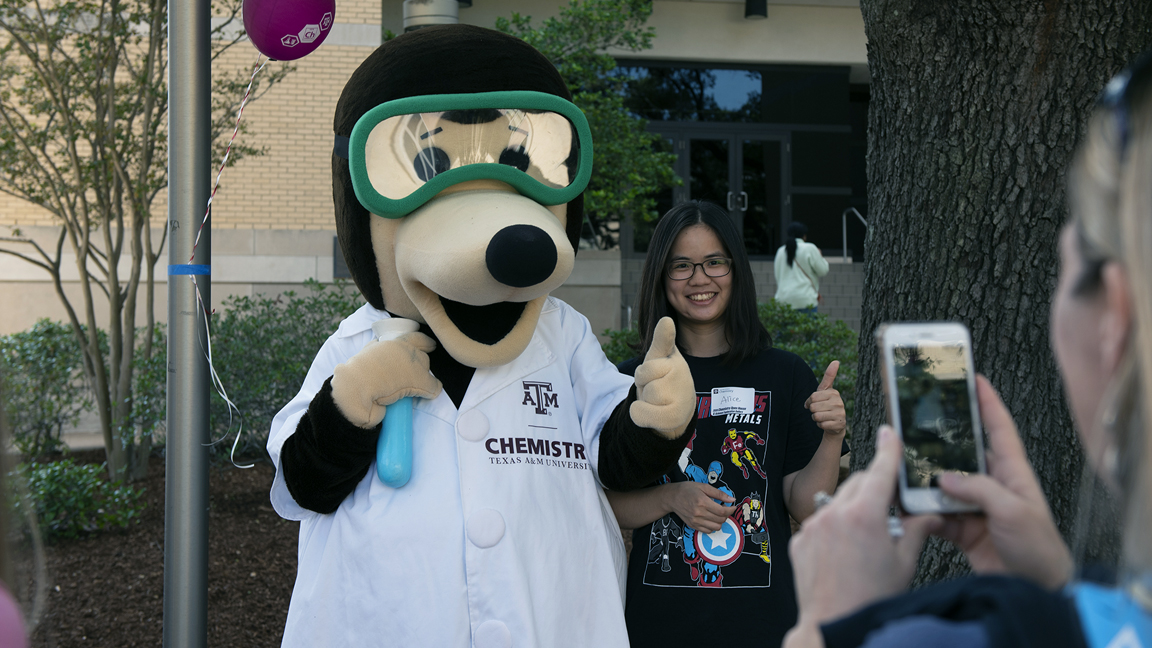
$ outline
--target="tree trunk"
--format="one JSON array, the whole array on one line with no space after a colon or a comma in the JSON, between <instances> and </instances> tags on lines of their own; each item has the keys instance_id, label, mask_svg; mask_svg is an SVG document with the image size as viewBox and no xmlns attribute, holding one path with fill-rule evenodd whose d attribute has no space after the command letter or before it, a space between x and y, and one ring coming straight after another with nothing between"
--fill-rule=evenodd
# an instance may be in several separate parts
<instances>
[{"instance_id":1,"label":"tree trunk","mask_svg":"<svg viewBox=\"0 0 1152 648\"><path fill-rule=\"evenodd\" d=\"M1107 501L1094 507L1098 517L1087 540L1074 538L1084 460L1067 408L1048 336L1049 303L1056 279L1058 230L1065 219L1066 168L1099 90L1123 65L1152 44L1152 4L1142 0L861 0L872 80L868 143L869 219L857 403L853 425L853 470L863 469L874 453L875 429L885 418L873 331L885 321L942 319L963 321L972 331L977 370L989 376L1012 412L1060 528L1084 562L1114 562L1118 548ZM918 582L945 578L968 570L962 555L934 540L921 560Z\"/></svg>"}]
</instances>

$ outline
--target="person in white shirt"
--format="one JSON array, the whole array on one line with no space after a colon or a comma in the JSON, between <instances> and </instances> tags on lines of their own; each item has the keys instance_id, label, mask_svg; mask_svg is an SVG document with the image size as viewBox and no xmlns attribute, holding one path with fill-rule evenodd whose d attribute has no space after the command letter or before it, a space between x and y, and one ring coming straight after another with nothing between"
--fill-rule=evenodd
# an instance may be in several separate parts
<instances>
[{"instance_id":1,"label":"person in white shirt","mask_svg":"<svg viewBox=\"0 0 1152 648\"><path fill-rule=\"evenodd\" d=\"M774 299L800 311L815 314L818 306L820 279L828 274L829 265L815 245L807 242L807 227L801 222L792 222L787 229L786 243L777 250L774 266L777 288Z\"/></svg>"}]
</instances>

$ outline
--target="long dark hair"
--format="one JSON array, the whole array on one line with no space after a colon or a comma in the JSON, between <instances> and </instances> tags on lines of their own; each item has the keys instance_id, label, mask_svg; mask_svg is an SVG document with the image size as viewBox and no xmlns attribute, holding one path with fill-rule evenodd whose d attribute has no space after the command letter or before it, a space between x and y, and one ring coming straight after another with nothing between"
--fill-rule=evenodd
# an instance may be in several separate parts
<instances>
[{"instance_id":1,"label":"long dark hair","mask_svg":"<svg viewBox=\"0 0 1152 648\"><path fill-rule=\"evenodd\" d=\"M787 241L785 245L786 253L786 261L790 268L793 264L797 249L797 240L808 235L808 228L802 223L794 221L787 227L786 236Z\"/></svg>"},{"instance_id":2,"label":"long dark hair","mask_svg":"<svg viewBox=\"0 0 1152 648\"><path fill-rule=\"evenodd\" d=\"M759 319L753 277L747 253L741 236L727 212L714 204L701 201L690 201L672 208L659 221L652 236L641 279L638 303L638 323L641 336L641 354L647 351L653 340L655 326L662 317L669 316L678 322L678 313L668 305L664 283L666 266L674 243L678 235L687 228L699 224L707 225L718 237L732 260L731 294L725 315L725 331L729 349L721 362L732 367L771 345L771 337Z\"/></svg>"}]
</instances>

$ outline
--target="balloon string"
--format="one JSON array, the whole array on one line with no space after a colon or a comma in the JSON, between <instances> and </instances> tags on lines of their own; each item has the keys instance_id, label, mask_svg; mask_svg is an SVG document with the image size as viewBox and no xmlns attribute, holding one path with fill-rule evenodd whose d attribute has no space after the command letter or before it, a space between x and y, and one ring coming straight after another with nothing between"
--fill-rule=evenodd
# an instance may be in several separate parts
<instances>
[{"instance_id":1,"label":"balloon string","mask_svg":"<svg viewBox=\"0 0 1152 648\"><path fill-rule=\"evenodd\" d=\"M230 461L239 468L251 468L254 464L236 464L235 453L243 433L243 418L239 409L227 394L223 382L217 372L212 359L210 328L210 309L204 300L194 274L192 279L197 300L204 318L205 343L202 348L207 360L213 386L227 406L229 421L228 429L221 438L210 442L209 446L215 445L226 439L230 435L233 424L233 411L239 420L239 425L230 452ZM228 161L232 147L238 135L244 108L250 97L257 76L269 60L259 55L250 79L238 108L234 130L227 146L216 176L214 184L207 203L205 215L197 232L189 262L193 263L195 252L211 212L211 206L219 187L223 171Z\"/></svg>"},{"instance_id":2,"label":"balloon string","mask_svg":"<svg viewBox=\"0 0 1152 648\"><path fill-rule=\"evenodd\" d=\"M209 319L210 313L199 288L195 275L191 275L191 279L193 283L197 301L200 306L204 318L205 344L202 344L202 350L205 354L208 364L211 380L214 387L227 406L228 420L228 427L221 437L204 445L215 446L228 438L231 434L234 420L233 411L238 422L238 426L235 437L230 450L229 459L236 468L251 468L255 465L251 463L243 465L236 463L235 453L243 434L243 416L238 407L230 398L227 393L222 380L218 374L213 362Z\"/></svg>"},{"instance_id":3,"label":"balloon string","mask_svg":"<svg viewBox=\"0 0 1152 648\"><path fill-rule=\"evenodd\" d=\"M229 159L231 150L239 132L243 110L250 97L257 75L265 66L269 59L265 58L261 55L258 55L250 81L244 93L238 109L234 130L227 146L208 200L205 214L200 227L197 232L189 261L190 265L195 257L195 253L205 226L208 222L211 211L211 206L219 187L223 171Z\"/></svg>"}]
</instances>

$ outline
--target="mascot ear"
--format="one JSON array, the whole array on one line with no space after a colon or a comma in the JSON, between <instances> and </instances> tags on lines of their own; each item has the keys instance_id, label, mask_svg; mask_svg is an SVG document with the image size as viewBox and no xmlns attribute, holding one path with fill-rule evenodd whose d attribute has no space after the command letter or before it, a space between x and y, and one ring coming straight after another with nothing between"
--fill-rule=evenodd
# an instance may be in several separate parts
<instances>
[{"instance_id":1,"label":"mascot ear","mask_svg":"<svg viewBox=\"0 0 1152 648\"><path fill-rule=\"evenodd\" d=\"M584 201L583 192L567 204L566 227L566 233L575 253L579 251L579 243L582 231L584 218L583 207Z\"/></svg>"},{"instance_id":2,"label":"mascot ear","mask_svg":"<svg viewBox=\"0 0 1152 648\"><path fill-rule=\"evenodd\" d=\"M361 205L355 195L347 160L334 153L332 158L333 178L333 197L335 205L338 241L350 274L362 295L372 307L383 310L385 306L375 254L371 244L370 219L374 217Z\"/></svg>"}]
</instances>

